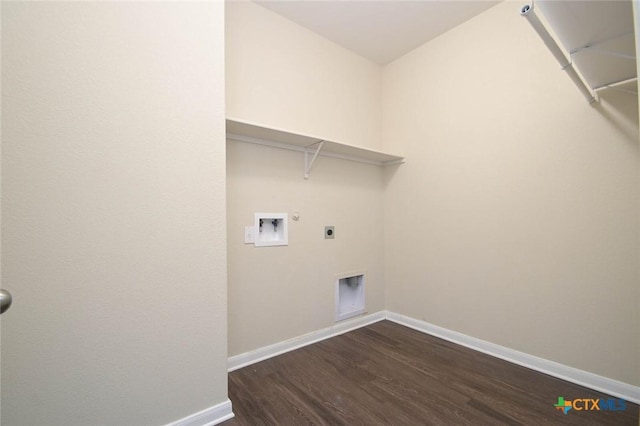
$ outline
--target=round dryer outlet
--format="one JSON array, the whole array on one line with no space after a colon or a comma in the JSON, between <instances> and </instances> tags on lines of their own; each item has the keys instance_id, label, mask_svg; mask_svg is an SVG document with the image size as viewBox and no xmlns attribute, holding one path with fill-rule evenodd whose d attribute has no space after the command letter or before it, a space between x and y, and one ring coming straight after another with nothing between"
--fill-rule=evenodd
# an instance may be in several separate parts
<instances>
[{"instance_id":1,"label":"round dryer outlet","mask_svg":"<svg viewBox=\"0 0 640 426\"><path fill-rule=\"evenodd\" d=\"M335 233L334 226L325 226L324 233L325 240L326 239L334 239L335 237Z\"/></svg>"}]
</instances>

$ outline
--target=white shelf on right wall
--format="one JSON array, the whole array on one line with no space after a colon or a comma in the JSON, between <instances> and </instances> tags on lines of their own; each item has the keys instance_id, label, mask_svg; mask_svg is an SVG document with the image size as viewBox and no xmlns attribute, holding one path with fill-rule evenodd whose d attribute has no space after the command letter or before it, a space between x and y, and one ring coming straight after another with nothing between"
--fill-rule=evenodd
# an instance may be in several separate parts
<instances>
[{"instance_id":1,"label":"white shelf on right wall","mask_svg":"<svg viewBox=\"0 0 640 426\"><path fill-rule=\"evenodd\" d=\"M531 9L538 8L544 23L538 22L538 28L541 24L565 52L556 54L560 56L559 61L567 62L563 69L575 67L586 85L591 90L593 97L599 90L612 89L630 93L637 96L637 74L633 7L631 1L560 1L552 0L532 0L524 6Z\"/></svg>"}]
</instances>

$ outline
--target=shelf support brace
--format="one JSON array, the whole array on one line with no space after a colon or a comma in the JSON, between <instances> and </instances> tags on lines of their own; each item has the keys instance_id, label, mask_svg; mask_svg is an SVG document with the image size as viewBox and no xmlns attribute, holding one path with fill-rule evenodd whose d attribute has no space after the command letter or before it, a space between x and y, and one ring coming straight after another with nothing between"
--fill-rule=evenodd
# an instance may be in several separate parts
<instances>
[{"instance_id":1,"label":"shelf support brace","mask_svg":"<svg viewBox=\"0 0 640 426\"><path fill-rule=\"evenodd\" d=\"M322 148L324 141L321 140L313 144L308 146L304 153L305 164L305 168L304 179L309 179L309 174L314 163ZM309 160L309 148L314 147L312 146L317 145L317 148L310 161Z\"/></svg>"}]
</instances>

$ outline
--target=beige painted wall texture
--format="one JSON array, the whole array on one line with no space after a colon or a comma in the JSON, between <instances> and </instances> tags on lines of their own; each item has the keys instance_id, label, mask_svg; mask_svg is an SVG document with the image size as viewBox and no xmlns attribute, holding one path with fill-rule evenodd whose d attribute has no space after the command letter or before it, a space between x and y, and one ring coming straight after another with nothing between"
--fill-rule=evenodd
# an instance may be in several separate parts
<instances>
[{"instance_id":1,"label":"beige painted wall texture","mask_svg":"<svg viewBox=\"0 0 640 426\"><path fill-rule=\"evenodd\" d=\"M2 2L2 286L13 292L15 303L2 317L2 425L122 425L165 424L227 400L226 362L227 354L224 98L224 3L135 2L113 3L79 2Z\"/></svg>"},{"instance_id":2,"label":"beige painted wall texture","mask_svg":"<svg viewBox=\"0 0 640 426\"><path fill-rule=\"evenodd\" d=\"M381 70L379 66L252 2L229 2L226 9L226 35L227 39L226 62L227 117L275 128L344 143L376 149L381 147L380 128L381 124L380 85Z\"/></svg>"},{"instance_id":3,"label":"beige painted wall texture","mask_svg":"<svg viewBox=\"0 0 640 426\"><path fill-rule=\"evenodd\" d=\"M640 233L638 118L637 98L613 91L602 95L601 104L589 106L529 25L518 13L519 3L504 2L387 66L383 73L383 138L386 148L406 152L407 164L387 172L384 208L387 309L521 351L635 385L640 385L639 253Z\"/></svg>"},{"instance_id":4,"label":"beige painted wall texture","mask_svg":"<svg viewBox=\"0 0 640 426\"><path fill-rule=\"evenodd\" d=\"M321 156L314 164L309 181L303 179L303 153L230 141L227 148L229 316L229 356L236 355L334 325L334 297L336 274L364 271L366 279L366 306L369 313L384 310L383 247L382 169L374 166ZM256 247L252 244L244 244L244 227L253 224L255 212L283 212L289 214L289 246ZM335 239L324 240L324 225L335 225ZM296 210L300 215L299 221L290 220Z\"/></svg>"}]
</instances>

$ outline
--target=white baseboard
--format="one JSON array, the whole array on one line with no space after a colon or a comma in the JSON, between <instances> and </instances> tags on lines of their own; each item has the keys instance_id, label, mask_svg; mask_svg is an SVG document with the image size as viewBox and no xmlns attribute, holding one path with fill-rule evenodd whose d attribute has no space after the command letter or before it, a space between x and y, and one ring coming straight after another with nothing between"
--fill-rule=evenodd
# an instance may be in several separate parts
<instances>
[{"instance_id":1,"label":"white baseboard","mask_svg":"<svg viewBox=\"0 0 640 426\"><path fill-rule=\"evenodd\" d=\"M386 315L386 311L382 311L342 321L332 326L284 341L234 356L228 358L228 371L230 372L284 353L354 330L385 319Z\"/></svg>"},{"instance_id":2,"label":"white baseboard","mask_svg":"<svg viewBox=\"0 0 640 426\"><path fill-rule=\"evenodd\" d=\"M441 327L403 315L388 311L381 311L373 314L366 315L341 322L333 326L248 352L230 357L228 361L228 371L230 372L307 345L354 330L379 321L386 319L416 330L504 360L563 380L636 403L640 405L640 387L632 385L552 361L518 351Z\"/></svg>"},{"instance_id":3,"label":"white baseboard","mask_svg":"<svg viewBox=\"0 0 640 426\"><path fill-rule=\"evenodd\" d=\"M226 401L196 413L190 415L165 426L211 426L219 424L234 417L231 400L227 399Z\"/></svg>"},{"instance_id":4,"label":"white baseboard","mask_svg":"<svg viewBox=\"0 0 640 426\"><path fill-rule=\"evenodd\" d=\"M540 372L592 389L639 404L640 404L640 387L604 377L582 370L534 356L450 330L419 320L402 315L386 311L386 319L405 326L422 332L501 359Z\"/></svg>"}]
</instances>

